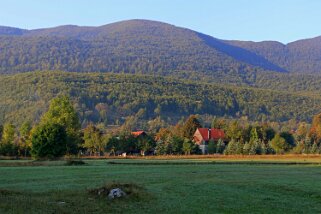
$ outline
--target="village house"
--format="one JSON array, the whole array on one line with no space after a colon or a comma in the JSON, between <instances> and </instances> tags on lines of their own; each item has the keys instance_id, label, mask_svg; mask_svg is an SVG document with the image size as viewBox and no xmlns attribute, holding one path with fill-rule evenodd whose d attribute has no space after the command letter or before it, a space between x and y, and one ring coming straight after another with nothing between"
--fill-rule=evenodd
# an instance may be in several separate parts
<instances>
[{"instance_id":1,"label":"village house","mask_svg":"<svg viewBox=\"0 0 321 214\"><path fill-rule=\"evenodd\" d=\"M146 136L147 135L145 131L134 131L136 132L131 132L131 134L135 137Z\"/></svg>"},{"instance_id":2,"label":"village house","mask_svg":"<svg viewBox=\"0 0 321 214\"><path fill-rule=\"evenodd\" d=\"M193 141L198 145L202 152L202 154L207 154L208 148L208 143L210 140L214 140L216 142L220 139L224 140L225 135L224 131L220 129L210 128L198 128L195 132L193 136Z\"/></svg>"}]
</instances>

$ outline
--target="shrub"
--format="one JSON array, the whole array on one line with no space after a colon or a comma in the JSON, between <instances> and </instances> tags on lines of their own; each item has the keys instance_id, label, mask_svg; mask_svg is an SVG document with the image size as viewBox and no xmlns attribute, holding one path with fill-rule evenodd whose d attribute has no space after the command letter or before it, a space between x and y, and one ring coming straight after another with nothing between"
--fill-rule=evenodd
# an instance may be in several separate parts
<instances>
[{"instance_id":1,"label":"shrub","mask_svg":"<svg viewBox=\"0 0 321 214\"><path fill-rule=\"evenodd\" d=\"M74 166L85 165L86 163L84 161L80 160L66 160L68 161L64 164L67 166Z\"/></svg>"}]
</instances>

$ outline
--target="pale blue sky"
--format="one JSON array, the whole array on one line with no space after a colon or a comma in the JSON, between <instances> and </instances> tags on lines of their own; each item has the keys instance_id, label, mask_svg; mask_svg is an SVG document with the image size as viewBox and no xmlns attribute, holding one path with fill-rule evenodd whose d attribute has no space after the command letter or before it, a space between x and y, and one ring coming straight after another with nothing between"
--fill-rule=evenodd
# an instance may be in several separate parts
<instances>
[{"instance_id":1,"label":"pale blue sky","mask_svg":"<svg viewBox=\"0 0 321 214\"><path fill-rule=\"evenodd\" d=\"M265 40L277 40L285 43L296 40L313 37L321 35L321 0L0 0L0 25L11 26L29 29L49 27L68 24L97 26L123 20L134 19L148 19L161 21L188 28L205 33L218 38L260 41Z\"/></svg>"}]
</instances>

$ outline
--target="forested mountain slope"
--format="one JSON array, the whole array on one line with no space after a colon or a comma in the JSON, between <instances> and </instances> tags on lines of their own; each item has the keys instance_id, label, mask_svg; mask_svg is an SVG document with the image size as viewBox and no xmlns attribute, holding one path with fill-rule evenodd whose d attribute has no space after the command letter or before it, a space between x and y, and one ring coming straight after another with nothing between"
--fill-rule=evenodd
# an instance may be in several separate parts
<instances>
[{"instance_id":1,"label":"forested mountain slope","mask_svg":"<svg viewBox=\"0 0 321 214\"><path fill-rule=\"evenodd\" d=\"M243 48L247 50L255 53L263 57L269 61L287 70L292 72L303 73L321 73L321 37L316 37L316 38L300 40L285 45L281 43L277 42L270 41L258 42L234 41L226 41L227 43Z\"/></svg>"},{"instance_id":2,"label":"forested mountain slope","mask_svg":"<svg viewBox=\"0 0 321 214\"><path fill-rule=\"evenodd\" d=\"M291 119L309 121L313 115L319 112L321 87L321 59L321 45L320 38L298 41L286 45L276 42L264 42L228 41L218 39L187 29L159 22L144 20L130 20L97 27L82 27L70 25L44 29L29 30L7 27L0 27L0 86L0 122L9 121L20 124L24 120L37 121L48 105L49 100L58 94L66 94L70 96L77 107L83 124L90 122L103 122L107 124L121 124L130 116L139 116L141 121L149 121L159 117L169 123L174 123L183 117L191 114L212 115L236 118L243 116L249 116L251 120L261 120L284 121ZM14 73L28 72L23 74Z\"/></svg>"},{"instance_id":3,"label":"forested mountain slope","mask_svg":"<svg viewBox=\"0 0 321 214\"><path fill-rule=\"evenodd\" d=\"M86 125L89 121L98 122L104 122L108 124L122 124L128 116L136 115L141 121L148 121L160 117L170 123L175 123L184 116L192 114L204 114L237 118L250 115L250 120L261 120L284 121L292 119L309 121L319 110L321 103L320 96L314 97L308 94L295 93L249 88L235 87L216 84L208 84L176 79L143 75L135 75L92 73L42 72L29 72L21 74L0 76L0 123L4 120L19 124L26 120L37 121L42 113L46 111L50 99L59 94L66 94L71 97L80 115L81 122Z\"/></svg>"},{"instance_id":4,"label":"forested mountain slope","mask_svg":"<svg viewBox=\"0 0 321 214\"><path fill-rule=\"evenodd\" d=\"M165 73L169 74L179 71L188 71L208 73L250 72L270 70L281 72L285 72L286 70L270 62L260 55L239 47L228 44L221 40L187 29L159 22L143 20L130 20L97 27L81 27L70 25L44 29L30 30L22 30L0 27L0 73L6 73L21 72L39 70L58 70L82 72L98 71L107 72L143 73L151 74L156 73Z\"/></svg>"},{"instance_id":5,"label":"forested mountain slope","mask_svg":"<svg viewBox=\"0 0 321 214\"><path fill-rule=\"evenodd\" d=\"M286 45L278 42L268 41L261 42L229 41L218 39L198 32L164 23L146 20L129 20L96 27L84 27L69 25L43 29L27 30L9 27L0 27L0 73L7 73L21 72L39 70L57 70L83 72L117 72L149 74L157 73L170 75L179 71L187 71L200 72L206 74L221 74L255 73L261 71L316 73L321 73L321 37L293 42Z\"/></svg>"}]
</instances>

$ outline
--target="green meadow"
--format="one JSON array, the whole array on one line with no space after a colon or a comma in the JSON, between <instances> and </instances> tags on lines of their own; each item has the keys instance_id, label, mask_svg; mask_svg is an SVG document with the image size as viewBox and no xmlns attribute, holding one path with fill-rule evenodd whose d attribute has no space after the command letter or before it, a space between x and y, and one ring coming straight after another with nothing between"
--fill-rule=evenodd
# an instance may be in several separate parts
<instances>
[{"instance_id":1,"label":"green meadow","mask_svg":"<svg viewBox=\"0 0 321 214\"><path fill-rule=\"evenodd\" d=\"M321 163L310 163L300 164L259 162L215 162L208 160L127 160L116 159L112 160L84 160L85 165L77 166L66 166L64 161L33 162L29 161L0 161L0 213L305 213L321 213ZM105 197L97 197L88 191L112 182L136 184L141 187L141 191L137 197L128 196L120 199L110 200Z\"/></svg>"}]
</instances>

